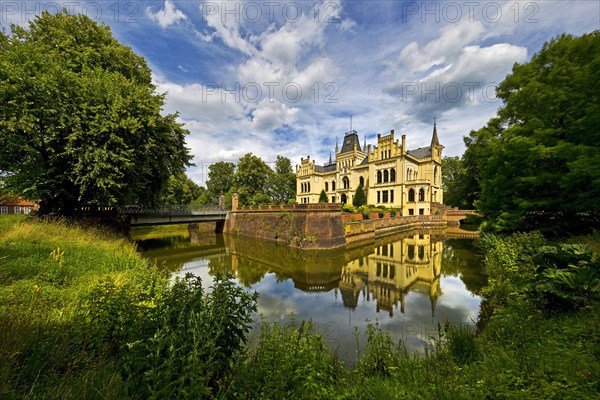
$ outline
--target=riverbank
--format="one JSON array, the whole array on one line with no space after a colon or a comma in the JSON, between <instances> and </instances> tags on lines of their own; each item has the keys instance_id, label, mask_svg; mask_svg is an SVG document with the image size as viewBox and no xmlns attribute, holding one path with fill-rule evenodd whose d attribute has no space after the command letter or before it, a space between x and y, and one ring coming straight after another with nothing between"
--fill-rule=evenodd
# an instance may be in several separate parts
<instances>
[{"instance_id":1,"label":"riverbank","mask_svg":"<svg viewBox=\"0 0 600 400\"><path fill-rule=\"evenodd\" d=\"M167 274L147 264L128 241L103 231L54 222L37 222L25 217L0 217L0 398L164 398L169 397L272 398L540 398L594 398L600 388L600 335L598 297L586 297L590 303L574 303L577 307L557 313L537 301L536 275L524 257L534 255L532 249L548 248L538 237L524 237L518 241L488 240L486 262L490 280L485 289L488 315L476 334L463 327L441 326L434 351L423 357L410 356L374 323L358 335L367 335L367 345L352 368L344 368L326 348L323 338L305 322L292 326L264 325L259 336L245 346L238 336L222 336L225 331L242 335L248 324L254 300L236 290L230 282L221 282L212 294L206 294L192 281L165 291ZM578 239L597 246L600 240L597 235ZM221 351L226 348L239 348L241 357ZM217 316L226 326L214 322Z\"/></svg>"}]
</instances>

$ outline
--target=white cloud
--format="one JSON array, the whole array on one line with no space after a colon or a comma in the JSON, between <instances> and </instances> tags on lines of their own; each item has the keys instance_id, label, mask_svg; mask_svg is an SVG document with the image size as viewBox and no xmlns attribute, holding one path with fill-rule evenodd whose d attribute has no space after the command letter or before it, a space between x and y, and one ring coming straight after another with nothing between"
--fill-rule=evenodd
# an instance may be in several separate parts
<instances>
[{"instance_id":1,"label":"white cloud","mask_svg":"<svg viewBox=\"0 0 600 400\"><path fill-rule=\"evenodd\" d=\"M283 104L276 101L272 102L265 98L260 104L259 107L252 112L252 124L253 128L259 131L270 131L285 125L290 125L294 123L299 110L298 108L290 108Z\"/></svg>"},{"instance_id":2,"label":"white cloud","mask_svg":"<svg viewBox=\"0 0 600 400\"><path fill-rule=\"evenodd\" d=\"M153 21L158 23L163 29L171 25L179 23L179 21L188 19L186 15L181 11L177 9L171 0L165 0L164 8L160 10L155 13L152 12L152 7L146 8L146 15Z\"/></svg>"}]
</instances>

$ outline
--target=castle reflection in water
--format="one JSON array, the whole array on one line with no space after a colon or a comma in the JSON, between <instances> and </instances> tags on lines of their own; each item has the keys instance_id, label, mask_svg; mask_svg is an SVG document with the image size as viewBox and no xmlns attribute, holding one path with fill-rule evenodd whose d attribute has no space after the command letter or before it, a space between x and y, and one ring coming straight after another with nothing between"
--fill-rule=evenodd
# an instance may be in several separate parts
<instances>
[{"instance_id":1,"label":"castle reflection in water","mask_svg":"<svg viewBox=\"0 0 600 400\"><path fill-rule=\"evenodd\" d=\"M147 257L155 259L159 264L165 263L180 276L188 272L196 273L201 269L208 270L208 275L233 274L243 286L250 287L261 281L269 273L276 274L277 281L292 280L295 288L305 292L326 292L334 290L336 297L340 296L346 308L354 310L361 301L374 302L377 311L385 311L391 316L398 312L405 313L405 297L412 291L429 297L432 313L441 294L440 279L444 254L443 241L450 238L475 238L477 233L455 229L417 230L380 238L373 242L360 246L342 249L305 251L273 242L230 235L207 235L190 228L185 237L162 239L140 241L139 246ZM446 250L445 269L456 260L450 260Z\"/></svg>"},{"instance_id":2,"label":"castle reflection in water","mask_svg":"<svg viewBox=\"0 0 600 400\"><path fill-rule=\"evenodd\" d=\"M416 234L392 242L376 246L373 253L348 262L342 269L340 278L339 287L344 304L348 308L355 309L361 295L364 300L376 302L377 311L383 310L388 312L391 317L396 309L404 313L404 298L408 292L413 291L428 295L431 303L432 313L435 309L435 303L441 294L440 279L442 260L442 241L433 241L430 234Z\"/></svg>"}]
</instances>

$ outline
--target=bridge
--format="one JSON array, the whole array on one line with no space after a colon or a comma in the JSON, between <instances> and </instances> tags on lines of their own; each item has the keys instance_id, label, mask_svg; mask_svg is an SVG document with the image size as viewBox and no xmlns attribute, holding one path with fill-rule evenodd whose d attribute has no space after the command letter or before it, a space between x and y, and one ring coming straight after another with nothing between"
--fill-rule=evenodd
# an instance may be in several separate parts
<instances>
[{"instance_id":1,"label":"bridge","mask_svg":"<svg viewBox=\"0 0 600 400\"><path fill-rule=\"evenodd\" d=\"M140 226L177 224L211 222L217 222L217 231L222 231L222 226L220 230L218 225L223 225L228 216L229 212L222 205L213 205L192 207L190 206L166 206L153 209L148 209L135 206L126 206L120 213L126 220L129 227Z\"/></svg>"}]
</instances>

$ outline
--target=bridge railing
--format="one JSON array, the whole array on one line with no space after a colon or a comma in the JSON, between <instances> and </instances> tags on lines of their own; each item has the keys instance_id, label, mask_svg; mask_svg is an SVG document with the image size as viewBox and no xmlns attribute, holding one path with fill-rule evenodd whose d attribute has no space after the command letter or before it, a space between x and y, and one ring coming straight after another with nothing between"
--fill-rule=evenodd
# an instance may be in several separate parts
<instances>
[{"instance_id":1,"label":"bridge railing","mask_svg":"<svg viewBox=\"0 0 600 400\"><path fill-rule=\"evenodd\" d=\"M123 212L125 214L150 214L163 215L167 214L172 215L183 215L198 212L209 212L228 211L216 205L214 205L209 205L165 205L155 208L147 208L134 205L129 205L124 207Z\"/></svg>"}]
</instances>

